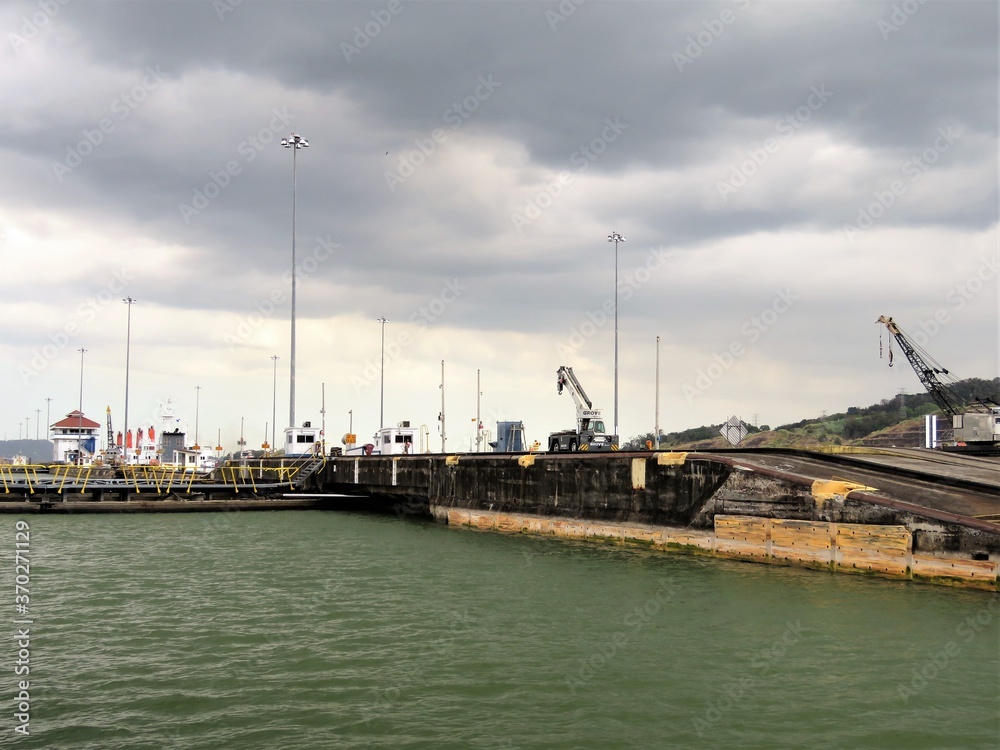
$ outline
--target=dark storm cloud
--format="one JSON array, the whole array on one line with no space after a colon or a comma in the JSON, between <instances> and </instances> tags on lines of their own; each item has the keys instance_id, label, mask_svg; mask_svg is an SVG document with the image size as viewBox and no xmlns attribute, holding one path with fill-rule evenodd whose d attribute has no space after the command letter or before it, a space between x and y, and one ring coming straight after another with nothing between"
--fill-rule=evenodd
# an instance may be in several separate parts
<instances>
[{"instance_id":1,"label":"dark storm cloud","mask_svg":"<svg viewBox=\"0 0 1000 750\"><path fill-rule=\"evenodd\" d=\"M606 296L606 232L615 226L631 236L622 261L639 264L648 248L666 246L690 256L717 240L793 230L837 233L903 172L905 162L933 147L941 128L961 131L957 145L939 153L927 180L907 186L878 226L988 227L996 221L996 182L981 165L996 165L997 5L989 2L904 4L915 9L894 20L895 4L871 2L475 2L78 2L61 6L50 37L28 42L45 46L49 58L19 102L15 126L0 130L4 166L19 179L2 188L8 205L51 207L84 219L130 221L165 243L183 245L199 253L187 277L163 279L155 293L176 305L240 310L281 280L288 267L291 157L276 141L295 129L313 142L298 158L298 242L305 255L323 237L341 246L303 286L304 296L346 283L344 308L375 312L371 289L398 301L403 317L451 276L468 281L475 291L463 300L461 324L474 328L534 325L558 331ZM53 167L144 81L158 70L144 97L80 166L59 180ZM572 180L541 219L514 233L510 215L545 199L543 191L562 172ZM779 147L734 196L720 196L719 185L772 138ZM412 178L391 182L422 145L434 147ZM738 319L758 302L750 295L712 309ZM556 230L546 223L571 205L588 218ZM928 184L956 186L936 201L922 192ZM473 153L486 155L468 166L452 163ZM30 60L30 46L7 59Z\"/></svg>"}]
</instances>

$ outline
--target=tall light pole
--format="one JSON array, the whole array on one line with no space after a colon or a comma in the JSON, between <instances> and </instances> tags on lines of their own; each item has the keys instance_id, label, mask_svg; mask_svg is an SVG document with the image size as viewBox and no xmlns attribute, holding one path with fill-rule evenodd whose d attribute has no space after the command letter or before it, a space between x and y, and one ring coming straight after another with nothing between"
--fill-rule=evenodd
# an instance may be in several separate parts
<instances>
[{"instance_id":1,"label":"tall light pole","mask_svg":"<svg viewBox=\"0 0 1000 750\"><path fill-rule=\"evenodd\" d=\"M440 386L441 392L441 411L439 416L442 446L442 453L446 453L446 432L445 409L445 392L444 381L445 361L441 360L441 382Z\"/></svg>"},{"instance_id":2,"label":"tall light pole","mask_svg":"<svg viewBox=\"0 0 1000 750\"><path fill-rule=\"evenodd\" d=\"M196 450L200 450L199 433L199 419L200 397L201 386L195 386L196 390L196 411L195 434L195 443L193 447Z\"/></svg>"},{"instance_id":3,"label":"tall light pole","mask_svg":"<svg viewBox=\"0 0 1000 750\"><path fill-rule=\"evenodd\" d=\"M480 369L477 369L477 396L476 429L476 452L480 452L481 448L482 435L481 414L481 394L482 396L480 381Z\"/></svg>"},{"instance_id":4,"label":"tall light pole","mask_svg":"<svg viewBox=\"0 0 1000 750\"><path fill-rule=\"evenodd\" d=\"M127 306L127 327L126 350L125 392L124 413L124 429L123 434L128 435L129 382L130 364L130 331L131 309L132 305L136 303L135 299L129 296L122 300ZM127 443L123 440L123 450L125 454L123 457L124 464L128 464L127 449ZM108 450L111 451L111 446L108 446ZM136 441L136 447L138 447L138 441Z\"/></svg>"},{"instance_id":5,"label":"tall light pole","mask_svg":"<svg viewBox=\"0 0 1000 750\"><path fill-rule=\"evenodd\" d=\"M384 413L383 409L384 405L384 339L385 323L389 321L384 315L376 321L381 323L381 353L380 376L380 429L384 428Z\"/></svg>"},{"instance_id":6,"label":"tall light pole","mask_svg":"<svg viewBox=\"0 0 1000 750\"><path fill-rule=\"evenodd\" d=\"M615 247L615 274L614 317L614 435L618 437L619 401L619 385L618 369L619 357L618 334L618 243L625 242L625 238L620 234L616 232L612 232L608 237L608 241L614 243Z\"/></svg>"},{"instance_id":7,"label":"tall light pole","mask_svg":"<svg viewBox=\"0 0 1000 750\"><path fill-rule=\"evenodd\" d=\"M46 410L47 416L47 440L50 440L51 436L51 429L50 410L52 398L47 396L45 400L47 404Z\"/></svg>"},{"instance_id":8,"label":"tall light pole","mask_svg":"<svg viewBox=\"0 0 1000 750\"><path fill-rule=\"evenodd\" d=\"M84 356L87 351L85 348L80 348L79 351L81 355L80 376L80 384L78 430L78 445L77 458L78 464L82 465L83 461L82 452L82 426L83 414L82 410L83 392Z\"/></svg>"},{"instance_id":9,"label":"tall light pole","mask_svg":"<svg viewBox=\"0 0 1000 750\"><path fill-rule=\"evenodd\" d=\"M656 350L655 373L655 403L654 408L655 412L654 417L654 446L659 450L659 437L660 433L659 420L659 397L660 377L659 373L660 369L660 336L656 336Z\"/></svg>"},{"instance_id":10,"label":"tall light pole","mask_svg":"<svg viewBox=\"0 0 1000 750\"><path fill-rule=\"evenodd\" d=\"M272 452L276 452L275 432L276 418L276 369L279 358L277 355L272 355L273 369L272 405L272 425L271 448Z\"/></svg>"},{"instance_id":11,"label":"tall light pole","mask_svg":"<svg viewBox=\"0 0 1000 750\"><path fill-rule=\"evenodd\" d=\"M296 155L298 150L309 146L309 142L294 132L288 137L282 139L281 143L283 147L292 149L293 157L293 190L292 213L292 268L291 291L290 372L290 388L289 427L294 428L296 424L295 419L295 362L296 340L296 278L297 274L296 263L296 204L297 182L297 164Z\"/></svg>"}]
</instances>

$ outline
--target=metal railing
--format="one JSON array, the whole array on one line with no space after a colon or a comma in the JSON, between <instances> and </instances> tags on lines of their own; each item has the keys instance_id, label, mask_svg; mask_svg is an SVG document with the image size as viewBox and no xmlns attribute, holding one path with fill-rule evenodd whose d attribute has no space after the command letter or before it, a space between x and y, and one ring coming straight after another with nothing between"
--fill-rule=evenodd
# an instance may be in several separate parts
<instances>
[{"instance_id":1,"label":"metal railing","mask_svg":"<svg viewBox=\"0 0 1000 750\"><path fill-rule=\"evenodd\" d=\"M15 484L17 485L26 484L31 494L35 493L34 487L39 484L38 475L39 470L46 471L47 467L43 465L21 464L2 464L0 467L0 479L4 486L5 494L11 494L10 485ZM23 481L17 478L18 475L23 475Z\"/></svg>"}]
</instances>

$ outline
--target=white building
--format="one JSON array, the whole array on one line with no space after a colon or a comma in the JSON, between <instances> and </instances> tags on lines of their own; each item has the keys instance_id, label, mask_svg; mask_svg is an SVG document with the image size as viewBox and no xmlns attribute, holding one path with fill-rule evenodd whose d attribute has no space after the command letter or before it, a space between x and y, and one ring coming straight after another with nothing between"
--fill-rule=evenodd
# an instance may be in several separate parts
<instances>
[{"instance_id":1,"label":"white building","mask_svg":"<svg viewBox=\"0 0 1000 750\"><path fill-rule=\"evenodd\" d=\"M53 445L53 461L59 463L66 463L86 465L91 464L97 455L97 444L101 425L96 422L85 417L81 411L73 410L62 420L50 426L51 438Z\"/></svg>"}]
</instances>

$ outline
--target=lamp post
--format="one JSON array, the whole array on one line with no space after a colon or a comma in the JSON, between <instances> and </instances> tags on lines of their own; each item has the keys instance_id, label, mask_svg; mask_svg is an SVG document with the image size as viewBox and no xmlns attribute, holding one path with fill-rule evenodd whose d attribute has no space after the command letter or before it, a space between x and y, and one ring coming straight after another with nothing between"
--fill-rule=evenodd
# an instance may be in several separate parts
<instances>
[{"instance_id":1,"label":"lamp post","mask_svg":"<svg viewBox=\"0 0 1000 750\"><path fill-rule=\"evenodd\" d=\"M476 439L475 441L477 453L481 451L482 432L481 415L481 394L482 396L480 381L480 369L477 369L477 383L476 430Z\"/></svg>"},{"instance_id":2,"label":"lamp post","mask_svg":"<svg viewBox=\"0 0 1000 750\"><path fill-rule=\"evenodd\" d=\"M272 423L271 448L272 452L276 452L275 432L276 418L276 369L279 358L277 355L272 355L273 369L272 405Z\"/></svg>"},{"instance_id":3,"label":"lamp post","mask_svg":"<svg viewBox=\"0 0 1000 750\"><path fill-rule=\"evenodd\" d=\"M614 330L614 435L618 437L619 399L619 389L618 385L619 381L618 372L619 353L618 338L618 243L625 242L625 238L620 234L616 232L612 232L607 238L609 242L613 242L615 246L615 275Z\"/></svg>"},{"instance_id":4,"label":"lamp post","mask_svg":"<svg viewBox=\"0 0 1000 750\"><path fill-rule=\"evenodd\" d=\"M384 428L384 337L385 323L389 321L384 315L376 321L381 323L381 353L380 376L380 429Z\"/></svg>"},{"instance_id":5,"label":"lamp post","mask_svg":"<svg viewBox=\"0 0 1000 750\"><path fill-rule=\"evenodd\" d=\"M80 348L79 351L81 355L80 376L80 389L78 417L78 442L77 461L80 466L83 462L82 449L82 426L83 414L82 410L83 390L84 360L84 356L87 351L85 348Z\"/></svg>"},{"instance_id":6,"label":"lamp post","mask_svg":"<svg viewBox=\"0 0 1000 750\"><path fill-rule=\"evenodd\" d=\"M441 382L440 386L441 392L441 411L439 415L441 437L442 453L446 453L446 430L445 407L445 383L444 379L445 369L445 361L441 360Z\"/></svg>"},{"instance_id":7,"label":"lamp post","mask_svg":"<svg viewBox=\"0 0 1000 750\"><path fill-rule=\"evenodd\" d=\"M129 382L130 362L130 331L131 309L132 305L136 303L135 299L129 296L122 300L127 306L127 327L126 350L125 392L124 413L124 434L128 435ZM123 441L123 450L125 454L123 457L124 464L128 464L127 449L127 443ZM111 451L111 446L108 446L108 450ZM138 440L135 444L138 445Z\"/></svg>"},{"instance_id":8,"label":"lamp post","mask_svg":"<svg viewBox=\"0 0 1000 750\"><path fill-rule=\"evenodd\" d=\"M660 432L659 419L659 404L660 372L660 336L656 336L655 380L654 431L654 443L657 450L659 449Z\"/></svg>"},{"instance_id":9,"label":"lamp post","mask_svg":"<svg viewBox=\"0 0 1000 750\"><path fill-rule=\"evenodd\" d=\"M290 369L290 388L289 427L295 428L295 362L296 340L296 205L297 179L297 164L296 155L298 150L309 146L309 141L292 132L290 136L282 139L281 145L286 148L292 149L293 157L293 190L292 213L292 269L291 292Z\"/></svg>"},{"instance_id":10,"label":"lamp post","mask_svg":"<svg viewBox=\"0 0 1000 750\"><path fill-rule=\"evenodd\" d=\"M47 416L47 440L51 440L51 429L50 410L52 398L47 396L45 400L47 404L46 410Z\"/></svg>"},{"instance_id":11,"label":"lamp post","mask_svg":"<svg viewBox=\"0 0 1000 750\"><path fill-rule=\"evenodd\" d=\"M195 434L195 443L193 447L196 450L200 450L199 433L199 419L200 397L201 386L195 386L196 390L196 411Z\"/></svg>"}]
</instances>

